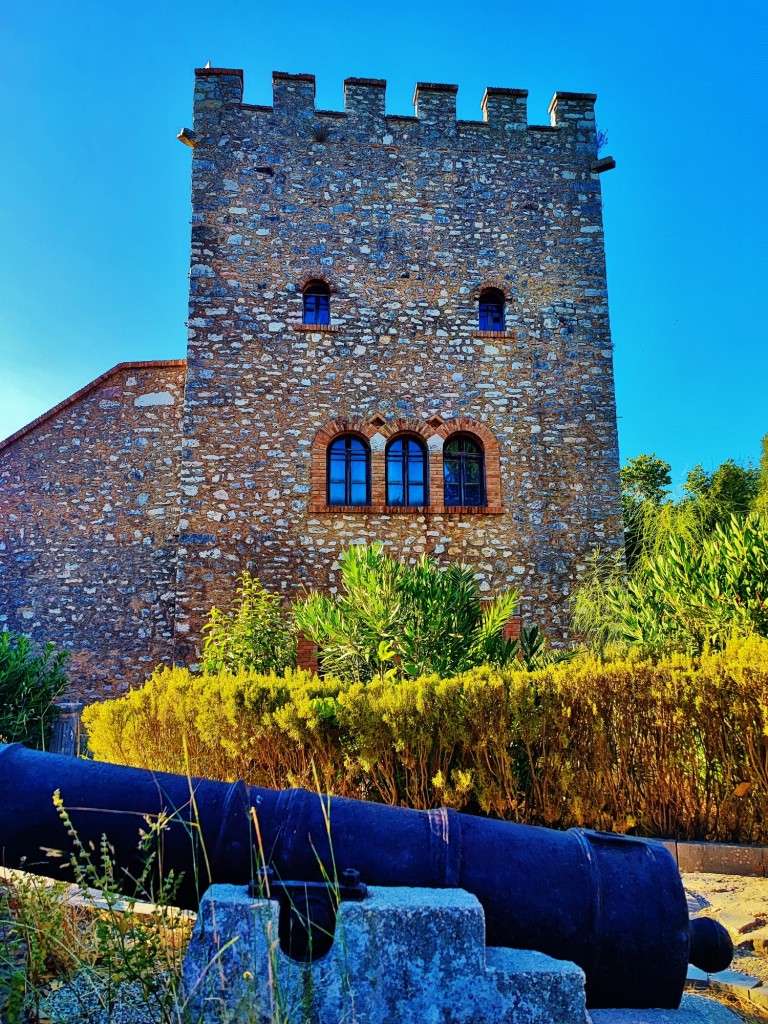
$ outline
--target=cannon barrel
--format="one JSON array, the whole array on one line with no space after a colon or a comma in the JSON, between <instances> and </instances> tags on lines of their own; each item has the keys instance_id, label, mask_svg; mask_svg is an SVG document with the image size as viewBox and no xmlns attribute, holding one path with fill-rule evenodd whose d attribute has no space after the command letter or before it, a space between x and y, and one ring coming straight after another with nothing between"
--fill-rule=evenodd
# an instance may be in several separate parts
<instances>
[{"instance_id":1,"label":"cannon barrel","mask_svg":"<svg viewBox=\"0 0 768 1024\"><path fill-rule=\"evenodd\" d=\"M131 768L32 751L21 746L0 744L0 858L5 865L56 877L71 877L65 857L51 861L50 848L71 852L72 845L51 797L58 789L80 841L97 845L106 834L118 868L134 879L140 872L139 831L155 816L166 816L159 859L164 872L185 873L176 902L192 909L209 882L247 884L267 865L277 878L319 883L352 868L371 886L460 887L475 895L484 908L488 945L531 949L578 964L586 974L587 1005L591 1007L678 1007L690 961L711 972L730 964L732 946L725 929L710 920L689 924L686 899L675 861L662 845L637 838L573 829L563 832L463 814L444 808L425 812L293 790L277 791Z\"/></svg>"}]
</instances>

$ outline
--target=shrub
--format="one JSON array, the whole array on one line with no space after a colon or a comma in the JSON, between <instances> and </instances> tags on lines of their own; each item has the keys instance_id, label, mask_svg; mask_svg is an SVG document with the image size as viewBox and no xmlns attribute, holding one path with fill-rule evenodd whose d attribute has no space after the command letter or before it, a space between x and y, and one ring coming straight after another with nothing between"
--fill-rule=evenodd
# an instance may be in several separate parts
<instances>
[{"instance_id":1,"label":"shrub","mask_svg":"<svg viewBox=\"0 0 768 1024\"><path fill-rule=\"evenodd\" d=\"M296 639L293 631L281 612L279 597L265 589L257 578L245 570L239 578L232 610L225 612L215 606L211 608L204 628L203 661L206 671L250 669L262 672L281 671L294 665L296 658Z\"/></svg>"},{"instance_id":2,"label":"shrub","mask_svg":"<svg viewBox=\"0 0 768 1024\"><path fill-rule=\"evenodd\" d=\"M384 552L382 543L350 547L340 558L342 594L332 595L314 592L294 606L294 614L299 628L321 651L324 670L344 678L368 681L376 676L399 675L415 677L432 671L446 676L483 663L510 664L518 657L518 642L503 638L503 628L517 607L518 593L509 591L489 602L482 602L477 577L472 567L453 564L441 570L425 555L414 565L407 565Z\"/></svg>"},{"instance_id":3,"label":"shrub","mask_svg":"<svg viewBox=\"0 0 768 1024\"><path fill-rule=\"evenodd\" d=\"M56 652L53 643L47 643L41 654L36 654L32 642L24 635L5 631L0 633L0 737L7 742L19 742L40 748L46 745L56 713L54 703L64 692L67 682L64 666L69 653L62 651Z\"/></svg>"},{"instance_id":4,"label":"shrub","mask_svg":"<svg viewBox=\"0 0 768 1024\"><path fill-rule=\"evenodd\" d=\"M666 534L656 547L626 579L621 564L615 559L607 562L596 559L575 599L575 626L598 647L614 639L652 656L677 652L699 655L708 648L722 649L731 637L754 634L768 638L768 518L754 514L744 519L733 516L726 523L717 523L709 534L698 540L679 531Z\"/></svg>"},{"instance_id":5,"label":"shrub","mask_svg":"<svg viewBox=\"0 0 768 1024\"><path fill-rule=\"evenodd\" d=\"M486 666L444 679L435 675L360 683L290 671L283 677L245 672L194 677L184 669L162 670L140 689L122 698L87 708L84 717L95 757L160 770L183 771L228 780L240 777L252 785L322 787L335 794L423 808L446 805L514 820L563 827L576 825L656 836L753 841L768 839L768 642L753 636L696 659L678 654L656 662L626 659L605 663L590 657L532 673Z\"/></svg>"}]
</instances>

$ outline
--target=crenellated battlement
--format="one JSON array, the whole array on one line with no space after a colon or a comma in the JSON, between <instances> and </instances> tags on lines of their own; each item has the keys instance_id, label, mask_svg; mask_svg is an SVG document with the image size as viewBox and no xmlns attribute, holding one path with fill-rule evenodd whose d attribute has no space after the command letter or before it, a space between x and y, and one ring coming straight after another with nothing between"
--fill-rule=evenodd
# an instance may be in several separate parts
<instances>
[{"instance_id":1,"label":"crenellated battlement","mask_svg":"<svg viewBox=\"0 0 768 1024\"><path fill-rule=\"evenodd\" d=\"M539 133L544 129L557 129L555 134L587 145L595 143L595 93L555 92L549 107L550 125L529 124L527 108L528 89L487 87L481 101L482 120L457 120L456 108L458 86L453 84L418 82L413 95L414 116L386 114L386 80L352 77L344 80L344 111L318 110L315 105L315 75L272 72L273 104L269 106L243 104L243 71L238 69L203 68L196 70L195 114L197 123L219 110L237 107L254 115L271 116L275 123L299 127L313 119L344 125L351 135L362 135L372 141L381 141L395 129L417 130L419 134L450 139L462 134L469 138L487 138L491 143L508 137L511 144L525 132Z\"/></svg>"}]
</instances>

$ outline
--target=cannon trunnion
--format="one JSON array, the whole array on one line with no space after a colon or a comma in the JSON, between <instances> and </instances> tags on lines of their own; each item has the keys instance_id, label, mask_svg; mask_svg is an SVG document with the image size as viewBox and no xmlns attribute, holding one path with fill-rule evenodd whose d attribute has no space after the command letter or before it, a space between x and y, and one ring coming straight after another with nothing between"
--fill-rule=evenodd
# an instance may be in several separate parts
<instances>
[{"instance_id":1,"label":"cannon trunnion","mask_svg":"<svg viewBox=\"0 0 768 1024\"><path fill-rule=\"evenodd\" d=\"M464 889L476 896L485 910L487 945L531 949L578 964L585 971L589 1007L678 1007L689 961L711 972L729 964L733 950L725 929L710 920L689 923L684 891L674 859L662 845L645 840L577 829L562 832L466 815L446 808L425 812L315 794L302 790L275 791L39 753L16 745L0 745L0 859L5 866L68 878L67 857L53 860L46 851L71 845L51 797L58 789L80 840L97 845L104 833L109 839L118 869L126 871L126 885L141 872L138 837L147 817L169 816L161 837L162 870L185 874L177 897L180 905L195 909L202 891L211 883L251 884L267 866L275 879L317 883L353 870L366 885Z\"/></svg>"}]
</instances>

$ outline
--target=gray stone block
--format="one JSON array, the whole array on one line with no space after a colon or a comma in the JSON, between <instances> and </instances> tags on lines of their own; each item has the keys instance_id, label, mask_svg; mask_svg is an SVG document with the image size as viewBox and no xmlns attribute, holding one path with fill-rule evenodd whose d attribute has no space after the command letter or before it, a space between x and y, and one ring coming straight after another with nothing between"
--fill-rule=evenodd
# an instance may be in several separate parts
<instances>
[{"instance_id":1,"label":"gray stone block","mask_svg":"<svg viewBox=\"0 0 768 1024\"><path fill-rule=\"evenodd\" d=\"M583 972L573 964L554 960L540 953L484 947L484 911L475 897L462 890L372 888L366 901L341 904L332 951L311 966L290 960L279 948L277 902L251 899L243 888L218 884L203 896L195 929L184 962L184 982L193 1018L205 1024L274 1024L275 1020L292 1024L310 1019L317 1024L337 1024L343 1020L366 1024L587 1024Z\"/></svg>"},{"instance_id":2,"label":"gray stone block","mask_svg":"<svg viewBox=\"0 0 768 1024\"><path fill-rule=\"evenodd\" d=\"M633 1009L595 1010L590 1013L592 1024L742 1024L739 1015L714 1000L695 995L684 995L679 1010L654 1009L638 1010Z\"/></svg>"},{"instance_id":3,"label":"gray stone block","mask_svg":"<svg viewBox=\"0 0 768 1024\"><path fill-rule=\"evenodd\" d=\"M753 1002L758 1006L764 1009L768 1009L768 985L760 985L749 990L748 995L749 1000Z\"/></svg>"},{"instance_id":4,"label":"gray stone block","mask_svg":"<svg viewBox=\"0 0 768 1024\"><path fill-rule=\"evenodd\" d=\"M746 991L757 987L761 984L760 979L753 976L741 973L736 971L727 970L710 975L710 979L713 986L724 990L742 993L746 995Z\"/></svg>"},{"instance_id":5,"label":"gray stone block","mask_svg":"<svg viewBox=\"0 0 768 1024\"><path fill-rule=\"evenodd\" d=\"M710 979L710 975L704 971L694 966L689 964L686 979L687 984L696 988L705 988L709 987Z\"/></svg>"},{"instance_id":6,"label":"gray stone block","mask_svg":"<svg viewBox=\"0 0 768 1024\"><path fill-rule=\"evenodd\" d=\"M698 872L752 876L765 877L765 859L763 847L741 846L730 844L690 842L677 842L676 847L676 857L680 873Z\"/></svg>"}]
</instances>

